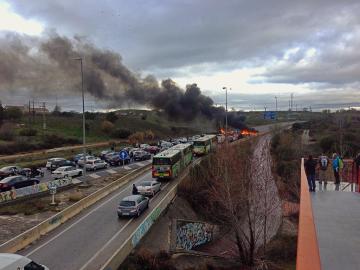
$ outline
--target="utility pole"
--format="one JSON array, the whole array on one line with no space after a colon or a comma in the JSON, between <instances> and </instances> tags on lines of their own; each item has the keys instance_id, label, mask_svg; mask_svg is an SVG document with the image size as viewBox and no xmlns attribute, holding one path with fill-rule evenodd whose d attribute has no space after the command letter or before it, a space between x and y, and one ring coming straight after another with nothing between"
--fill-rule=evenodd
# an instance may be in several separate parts
<instances>
[{"instance_id":1,"label":"utility pole","mask_svg":"<svg viewBox=\"0 0 360 270\"><path fill-rule=\"evenodd\" d=\"M28 112L28 126L30 129L31 117L31 102L29 99Z\"/></svg>"},{"instance_id":2,"label":"utility pole","mask_svg":"<svg viewBox=\"0 0 360 270\"><path fill-rule=\"evenodd\" d=\"M32 112L33 122L33 126L35 123L35 103L33 98L33 108Z\"/></svg>"},{"instance_id":3,"label":"utility pole","mask_svg":"<svg viewBox=\"0 0 360 270\"><path fill-rule=\"evenodd\" d=\"M47 103L43 102L42 112L43 116L43 135L45 135L46 127L46 115L45 117L46 104Z\"/></svg>"},{"instance_id":4,"label":"utility pole","mask_svg":"<svg viewBox=\"0 0 360 270\"><path fill-rule=\"evenodd\" d=\"M84 158L83 175L84 176L86 176L86 144L85 137L86 139L85 128L85 111L84 92L84 86L83 67L83 58L81 57L77 58L74 58L74 60L80 61L81 80L82 99L82 107L83 133L83 154ZM84 179L84 184L85 186L89 185L87 180L86 177Z\"/></svg>"},{"instance_id":5,"label":"utility pole","mask_svg":"<svg viewBox=\"0 0 360 270\"><path fill-rule=\"evenodd\" d=\"M224 91L225 89L226 99L226 106L225 110L226 108L225 121L225 141L227 144L227 137L228 129L227 131L228 127L228 123L227 116L228 112L227 105L227 87L223 87Z\"/></svg>"},{"instance_id":6,"label":"utility pole","mask_svg":"<svg viewBox=\"0 0 360 270\"><path fill-rule=\"evenodd\" d=\"M276 112L276 121L278 118L278 114L277 116L278 112L278 103L277 96L275 96L275 100Z\"/></svg>"}]
</instances>

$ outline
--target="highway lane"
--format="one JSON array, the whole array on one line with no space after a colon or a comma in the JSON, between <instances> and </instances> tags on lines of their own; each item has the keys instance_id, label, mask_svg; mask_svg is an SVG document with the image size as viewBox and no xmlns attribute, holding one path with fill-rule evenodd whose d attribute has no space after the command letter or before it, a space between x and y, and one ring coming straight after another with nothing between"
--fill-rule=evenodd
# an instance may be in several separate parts
<instances>
[{"instance_id":1,"label":"highway lane","mask_svg":"<svg viewBox=\"0 0 360 270\"><path fill-rule=\"evenodd\" d=\"M29 257L45 265L54 270L61 269L73 270L86 269L98 269L136 228L150 211L148 210L142 214L140 218L128 219L118 219L116 211L118 203L122 198L131 194L132 184L140 182L151 178L151 171L134 180L125 187L117 191L88 209L73 219L47 235L43 237L36 243L18 253ZM150 210L163 198L166 193L178 180L163 183L163 190L154 197L150 203Z\"/></svg>"}]
</instances>

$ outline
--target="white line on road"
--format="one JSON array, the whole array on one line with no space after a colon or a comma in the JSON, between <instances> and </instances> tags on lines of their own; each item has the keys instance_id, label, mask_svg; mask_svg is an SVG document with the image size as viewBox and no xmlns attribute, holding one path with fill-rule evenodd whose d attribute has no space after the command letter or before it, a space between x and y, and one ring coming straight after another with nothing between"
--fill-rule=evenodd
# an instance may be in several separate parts
<instances>
[{"instance_id":1,"label":"white line on road","mask_svg":"<svg viewBox=\"0 0 360 270\"><path fill-rule=\"evenodd\" d=\"M88 176L93 178L96 179L102 177L100 176L95 173L92 174L89 174Z\"/></svg>"},{"instance_id":2,"label":"white line on road","mask_svg":"<svg viewBox=\"0 0 360 270\"><path fill-rule=\"evenodd\" d=\"M141 167L145 166L146 165L142 162L138 162L136 163L135 164L135 165Z\"/></svg>"},{"instance_id":3,"label":"white line on road","mask_svg":"<svg viewBox=\"0 0 360 270\"><path fill-rule=\"evenodd\" d=\"M99 250L88 260L86 264L82 266L79 270L84 270L107 246L125 229L133 220L135 218L131 218L120 230L120 231L115 234L110 240L105 243L103 247ZM169 182L163 186L163 188L164 190L169 183ZM153 197L151 198L149 202L151 202L155 197L158 193Z\"/></svg>"},{"instance_id":4,"label":"white line on road","mask_svg":"<svg viewBox=\"0 0 360 270\"><path fill-rule=\"evenodd\" d=\"M72 224L67 228L62 231L47 241L43 244L33 250L24 256L29 256L37 251L51 242L69 230L83 220L91 214L96 211L103 206L113 199L121 194L126 191L126 186L125 189L120 192L115 194L107 200L102 203L92 210L82 217Z\"/></svg>"},{"instance_id":5,"label":"white line on road","mask_svg":"<svg viewBox=\"0 0 360 270\"><path fill-rule=\"evenodd\" d=\"M109 173L111 174L113 174L117 173L115 170L109 169L105 171Z\"/></svg>"},{"instance_id":6,"label":"white line on road","mask_svg":"<svg viewBox=\"0 0 360 270\"><path fill-rule=\"evenodd\" d=\"M96 257L114 240L119 234L123 232L127 226L131 223L134 218L132 218L115 234L114 234L112 238L106 242L104 246L99 250L88 260L86 264L82 266L79 270L84 270L95 258Z\"/></svg>"},{"instance_id":7,"label":"white line on road","mask_svg":"<svg viewBox=\"0 0 360 270\"><path fill-rule=\"evenodd\" d=\"M128 166L127 166L122 167L126 170L131 170L132 168Z\"/></svg>"}]
</instances>

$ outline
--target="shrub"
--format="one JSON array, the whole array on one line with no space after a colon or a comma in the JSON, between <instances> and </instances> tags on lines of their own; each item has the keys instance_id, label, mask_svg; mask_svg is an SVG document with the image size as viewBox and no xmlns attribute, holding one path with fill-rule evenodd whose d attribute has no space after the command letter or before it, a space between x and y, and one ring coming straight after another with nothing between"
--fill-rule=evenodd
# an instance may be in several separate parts
<instances>
[{"instance_id":1,"label":"shrub","mask_svg":"<svg viewBox=\"0 0 360 270\"><path fill-rule=\"evenodd\" d=\"M123 139L127 139L131 134L131 131L127 129L118 128L116 129L112 132L112 137L117 138Z\"/></svg>"},{"instance_id":2,"label":"shrub","mask_svg":"<svg viewBox=\"0 0 360 270\"><path fill-rule=\"evenodd\" d=\"M156 137L155 136L152 130L146 130L144 134L145 138L148 140L152 140Z\"/></svg>"},{"instance_id":3,"label":"shrub","mask_svg":"<svg viewBox=\"0 0 360 270\"><path fill-rule=\"evenodd\" d=\"M144 139L144 133L142 132L136 132L129 136L129 138L130 144L143 143Z\"/></svg>"},{"instance_id":4,"label":"shrub","mask_svg":"<svg viewBox=\"0 0 360 270\"><path fill-rule=\"evenodd\" d=\"M2 125L0 129L0 139L3 140L8 141L12 141L15 137L15 133L12 124L7 123L7 124Z\"/></svg>"},{"instance_id":5,"label":"shrub","mask_svg":"<svg viewBox=\"0 0 360 270\"><path fill-rule=\"evenodd\" d=\"M82 192L78 191L77 192L71 193L69 196L69 201L75 202L80 200L84 198L84 194Z\"/></svg>"},{"instance_id":6,"label":"shrub","mask_svg":"<svg viewBox=\"0 0 360 270\"><path fill-rule=\"evenodd\" d=\"M108 114L107 112L105 119L110 122L113 123L115 123L116 122L118 118L115 112L109 112Z\"/></svg>"},{"instance_id":7,"label":"shrub","mask_svg":"<svg viewBox=\"0 0 360 270\"><path fill-rule=\"evenodd\" d=\"M109 121L103 121L101 124L101 131L106 134L110 134L114 128L114 124Z\"/></svg>"},{"instance_id":8,"label":"shrub","mask_svg":"<svg viewBox=\"0 0 360 270\"><path fill-rule=\"evenodd\" d=\"M327 137L322 138L319 143L321 148L322 148L323 152L327 153L332 152L334 151L335 139L335 138L331 136L327 136Z\"/></svg>"},{"instance_id":9,"label":"shrub","mask_svg":"<svg viewBox=\"0 0 360 270\"><path fill-rule=\"evenodd\" d=\"M37 134L37 130L35 129L30 128L26 128L21 130L20 129L19 135L22 136L36 136Z\"/></svg>"},{"instance_id":10,"label":"shrub","mask_svg":"<svg viewBox=\"0 0 360 270\"><path fill-rule=\"evenodd\" d=\"M17 120L21 119L22 115L22 111L18 108L6 108L5 111L5 118L11 120Z\"/></svg>"}]
</instances>

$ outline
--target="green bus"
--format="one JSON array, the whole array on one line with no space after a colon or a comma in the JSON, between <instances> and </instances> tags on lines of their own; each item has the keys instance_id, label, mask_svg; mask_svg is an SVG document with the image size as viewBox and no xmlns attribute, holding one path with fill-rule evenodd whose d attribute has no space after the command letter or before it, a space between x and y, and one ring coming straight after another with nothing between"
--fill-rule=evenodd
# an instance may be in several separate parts
<instances>
[{"instance_id":1,"label":"green bus","mask_svg":"<svg viewBox=\"0 0 360 270\"><path fill-rule=\"evenodd\" d=\"M182 157L181 162L182 170L188 166L192 161L193 157L192 149L192 145L188 143L184 143L186 144L179 144L172 147L171 149L179 150L181 153Z\"/></svg>"},{"instance_id":2,"label":"green bus","mask_svg":"<svg viewBox=\"0 0 360 270\"><path fill-rule=\"evenodd\" d=\"M176 178L179 174L182 169L182 165L181 159L182 161L182 155L180 150L171 148L159 153L153 157L152 166L152 177L155 178Z\"/></svg>"},{"instance_id":3,"label":"green bus","mask_svg":"<svg viewBox=\"0 0 360 270\"><path fill-rule=\"evenodd\" d=\"M205 135L195 140L193 146L193 154L197 156L199 156L207 154L211 151L216 147L217 139L216 135Z\"/></svg>"}]
</instances>

